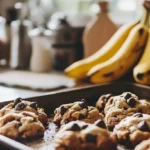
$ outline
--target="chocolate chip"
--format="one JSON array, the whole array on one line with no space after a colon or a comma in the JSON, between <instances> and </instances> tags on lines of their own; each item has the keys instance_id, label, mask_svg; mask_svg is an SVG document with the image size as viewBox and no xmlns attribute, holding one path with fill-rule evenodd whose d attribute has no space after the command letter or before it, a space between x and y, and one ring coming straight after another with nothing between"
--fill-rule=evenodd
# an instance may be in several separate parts
<instances>
[{"instance_id":1,"label":"chocolate chip","mask_svg":"<svg viewBox=\"0 0 150 150\"><path fill-rule=\"evenodd\" d=\"M35 102L33 102L29 105L36 110L37 110L37 103Z\"/></svg>"},{"instance_id":2,"label":"chocolate chip","mask_svg":"<svg viewBox=\"0 0 150 150\"><path fill-rule=\"evenodd\" d=\"M21 126L23 125L21 124L23 123L19 122L13 126L17 129Z\"/></svg>"},{"instance_id":3,"label":"chocolate chip","mask_svg":"<svg viewBox=\"0 0 150 150\"><path fill-rule=\"evenodd\" d=\"M79 114L79 118L77 119L81 120L86 118L87 117L82 114Z\"/></svg>"},{"instance_id":4,"label":"chocolate chip","mask_svg":"<svg viewBox=\"0 0 150 150\"><path fill-rule=\"evenodd\" d=\"M63 114L68 110L65 106L61 106L60 109L60 111L61 115L65 115Z\"/></svg>"},{"instance_id":5,"label":"chocolate chip","mask_svg":"<svg viewBox=\"0 0 150 150\"><path fill-rule=\"evenodd\" d=\"M146 131L149 132L149 128L146 122L144 121L140 122L138 125L138 129L142 131Z\"/></svg>"},{"instance_id":6,"label":"chocolate chip","mask_svg":"<svg viewBox=\"0 0 150 150\"><path fill-rule=\"evenodd\" d=\"M18 124L18 127L23 125L22 124L20 121Z\"/></svg>"},{"instance_id":7,"label":"chocolate chip","mask_svg":"<svg viewBox=\"0 0 150 150\"><path fill-rule=\"evenodd\" d=\"M105 104L100 104L102 105L96 108L101 112L104 110Z\"/></svg>"},{"instance_id":8,"label":"chocolate chip","mask_svg":"<svg viewBox=\"0 0 150 150\"><path fill-rule=\"evenodd\" d=\"M136 117L140 118L138 117L143 117L142 113L136 113L132 116Z\"/></svg>"},{"instance_id":9,"label":"chocolate chip","mask_svg":"<svg viewBox=\"0 0 150 150\"><path fill-rule=\"evenodd\" d=\"M85 99L82 99L80 103L79 101L79 104L82 109L86 108L87 110L88 106L88 105Z\"/></svg>"},{"instance_id":10,"label":"chocolate chip","mask_svg":"<svg viewBox=\"0 0 150 150\"><path fill-rule=\"evenodd\" d=\"M112 95L113 94L109 94L105 95L104 101L107 102Z\"/></svg>"},{"instance_id":11,"label":"chocolate chip","mask_svg":"<svg viewBox=\"0 0 150 150\"><path fill-rule=\"evenodd\" d=\"M14 100L14 103L12 107L14 108L17 104L21 102L22 98L18 98Z\"/></svg>"},{"instance_id":12,"label":"chocolate chip","mask_svg":"<svg viewBox=\"0 0 150 150\"><path fill-rule=\"evenodd\" d=\"M80 131L81 130L79 126L77 126L79 125L75 123L67 130L76 131Z\"/></svg>"},{"instance_id":13,"label":"chocolate chip","mask_svg":"<svg viewBox=\"0 0 150 150\"><path fill-rule=\"evenodd\" d=\"M97 120L94 124L99 127L102 128L106 129L106 126L103 120Z\"/></svg>"},{"instance_id":14,"label":"chocolate chip","mask_svg":"<svg viewBox=\"0 0 150 150\"><path fill-rule=\"evenodd\" d=\"M82 128L83 129L87 128L89 126L87 125L83 125Z\"/></svg>"},{"instance_id":15,"label":"chocolate chip","mask_svg":"<svg viewBox=\"0 0 150 150\"><path fill-rule=\"evenodd\" d=\"M126 101L129 106L134 107L136 103L135 99L131 97L132 98L127 99Z\"/></svg>"},{"instance_id":16,"label":"chocolate chip","mask_svg":"<svg viewBox=\"0 0 150 150\"><path fill-rule=\"evenodd\" d=\"M114 72L110 72L102 75L104 76L102 77L110 77L114 75Z\"/></svg>"},{"instance_id":17,"label":"chocolate chip","mask_svg":"<svg viewBox=\"0 0 150 150\"><path fill-rule=\"evenodd\" d=\"M132 97L131 93L126 93L124 96L124 97L126 100Z\"/></svg>"},{"instance_id":18,"label":"chocolate chip","mask_svg":"<svg viewBox=\"0 0 150 150\"><path fill-rule=\"evenodd\" d=\"M17 110L23 110L26 106L27 105L22 102L21 102L19 103L15 106L16 111Z\"/></svg>"},{"instance_id":19,"label":"chocolate chip","mask_svg":"<svg viewBox=\"0 0 150 150\"><path fill-rule=\"evenodd\" d=\"M96 135L88 134L86 136L86 140L85 138L86 142L95 143L96 143L97 139L97 136Z\"/></svg>"},{"instance_id":20,"label":"chocolate chip","mask_svg":"<svg viewBox=\"0 0 150 150\"><path fill-rule=\"evenodd\" d=\"M138 72L137 77L140 81L141 80L143 79L144 75L145 74L139 73Z\"/></svg>"}]
</instances>

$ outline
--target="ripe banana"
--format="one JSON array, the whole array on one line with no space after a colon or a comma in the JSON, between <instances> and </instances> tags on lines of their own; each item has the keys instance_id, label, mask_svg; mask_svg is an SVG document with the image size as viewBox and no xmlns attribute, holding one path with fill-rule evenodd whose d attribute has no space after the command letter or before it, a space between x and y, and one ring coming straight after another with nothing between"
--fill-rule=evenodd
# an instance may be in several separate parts
<instances>
[{"instance_id":1,"label":"ripe banana","mask_svg":"<svg viewBox=\"0 0 150 150\"><path fill-rule=\"evenodd\" d=\"M136 66L134 67L133 71L133 75L136 82L143 84L150 85L150 30L149 28L148 37L148 38L144 52L140 60Z\"/></svg>"},{"instance_id":2,"label":"ripe banana","mask_svg":"<svg viewBox=\"0 0 150 150\"><path fill-rule=\"evenodd\" d=\"M137 23L137 22L135 23L130 23L122 26L112 37L102 48L92 55L87 58L84 59L76 62L72 64L72 65L65 69L65 73L69 76L73 78L80 79L81 79L85 78L88 71L94 66L107 60L113 56L120 48L126 39L131 30Z\"/></svg>"},{"instance_id":3,"label":"ripe banana","mask_svg":"<svg viewBox=\"0 0 150 150\"><path fill-rule=\"evenodd\" d=\"M91 82L96 83L102 83L112 81L118 79L131 69L136 63L141 55L143 51L146 40L147 39L148 27L142 24L138 24L132 29L129 35L126 40L121 47L117 53L111 58L105 62L103 63L101 63L93 67L87 74L87 75L90 79Z\"/></svg>"}]
</instances>

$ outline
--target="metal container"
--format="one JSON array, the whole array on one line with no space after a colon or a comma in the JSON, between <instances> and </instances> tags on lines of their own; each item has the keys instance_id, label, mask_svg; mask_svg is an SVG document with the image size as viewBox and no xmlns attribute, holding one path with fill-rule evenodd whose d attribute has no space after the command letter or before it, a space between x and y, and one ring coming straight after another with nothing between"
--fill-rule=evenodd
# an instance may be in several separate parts
<instances>
[{"instance_id":1,"label":"metal container","mask_svg":"<svg viewBox=\"0 0 150 150\"><path fill-rule=\"evenodd\" d=\"M82 39L83 27L72 27L68 22L66 17L62 18L52 18L48 24L48 28L52 31L52 39L51 39L53 54L53 68L55 69L62 70L74 62L78 60L83 58L83 52Z\"/></svg>"},{"instance_id":2,"label":"metal container","mask_svg":"<svg viewBox=\"0 0 150 150\"><path fill-rule=\"evenodd\" d=\"M63 104L70 103L81 100L81 99L85 98L87 101L89 105L95 105L96 102L100 96L104 94L111 93L115 95L120 94L123 92L128 91L134 93L140 97L138 98L146 99L150 100L150 96L149 91L150 93L150 87L132 83L122 82L112 82L114 83L110 83L98 85L88 86L88 87L65 90L63 90L35 97L28 98L24 99L30 101L35 101L37 102L39 107L44 108L47 114L52 114L54 109L59 106ZM52 143L55 133L57 132L54 127L54 124L53 124L49 126L49 127L45 132L44 138L34 139L31 141L26 141L18 142L5 137L0 135L0 145L4 145L4 148L0 147L0 149L3 149L7 148L11 150L13 149L21 150L19 149L26 150L54 150ZM6 101L8 102L0 102L0 108L1 108L10 102ZM118 149L116 150L132 150L130 149L126 149L118 144Z\"/></svg>"},{"instance_id":3,"label":"metal container","mask_svg":"<svg viewBox=\"0 0 150 150\"><path fill-rule=\"evenodd\" d=\"M30 58L31 52L31 43L30 39L28 35L28 31L32 28L32 25L30 21L24 21L23 23L19 21L13 21L11 24L11 45L10 60L10 64L11 68L16 69L24 69L28 67L29 65Z\"/></svg>"},{"instance_id":4,"label":"metal container","mask_svg":"<svg viewBox=\"0 0 150 150\"><path fill-rule=\"evenodd\" d=\"M6 19L2 17L0 17L0 65L2 65L1 62L3 60L5 60L7 65L7 62L9 59L9 50L7 48L8 42L8 38L6 32Z\"/></svg>"},{"instance_id":5,"label":"metal container","mask_svg":"<svg viewBox=\"0 0 150 150\"><path fill-rule=\"evenodd\" d=\"M28 32L31 28L32 30L32 22L28 20L24 20L24 19L26 15L24 11L24 5L22 3L18 3L15 5L17 10L18 10L18 14L20 14L19 20L13 21L11 24L10 30L11 34L11 38L10 59L10 64L11 68L16 69L23 69L28 68L30 59L31 51L31 41L28 35Z\"/></svg>"}]
</instances>

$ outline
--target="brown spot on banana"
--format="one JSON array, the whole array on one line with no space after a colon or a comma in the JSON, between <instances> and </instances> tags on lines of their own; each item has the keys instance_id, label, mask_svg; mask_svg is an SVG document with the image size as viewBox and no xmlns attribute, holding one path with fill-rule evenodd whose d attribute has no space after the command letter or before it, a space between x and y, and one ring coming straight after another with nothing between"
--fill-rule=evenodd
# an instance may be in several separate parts
<instances>
[{"instance_id":1,"label":"brown spot on banana","mask_svg":"<svg viewBox=\"0 0 150 150\"><path fill-rule=\"evenodd\" d=\"M144 34L144 29L142 27L139 31L140 36L142 36L143 32Z\"/></svg>"},{"instance_id":2,"label":"brown spot on banana","mask_svg":"<svg viewBox=\"0 0 150 150\"><path fill-rule=\"evenodd\" d=\"M109 77L114 75L114 72L110 72L108 73L103 75L103 77Z\"/></svg>"},{"instance_id":3,"label":"brown spot on banana","mask_svg":"<svg viewBox=\"0 0 150 150\"><path fill-rule=\"evenodd\" d=\"M145 77L143 76L149 76L150 74L150 70L145 73L139 73L136 75L139 80L141 80Z\"/></svg>"},{"instance_id":4,"label":"brown spot on banana","mask_svg":"<svg viewBox=\"0 0 150 150\"><path fill-rule=\"evenodd\" d=\"M142 51L143 52L145 48L145 45L143 45L140 47L136 46L133 50L133 52Z\"/></svg>"}]
</instances>

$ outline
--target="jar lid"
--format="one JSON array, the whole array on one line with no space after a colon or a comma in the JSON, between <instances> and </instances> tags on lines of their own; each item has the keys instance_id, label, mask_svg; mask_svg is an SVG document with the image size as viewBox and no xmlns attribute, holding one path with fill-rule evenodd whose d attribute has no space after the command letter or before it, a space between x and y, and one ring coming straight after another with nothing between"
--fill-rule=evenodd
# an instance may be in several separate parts
<instances>
[{"instance_id":1,"label":"jar lid","mask_svg":"<svg viewBox=\"0 0 150 150\"><path fill-rule=\"evenodd\" d=\"M47 25L50 30L67 30L71 28L71 27L66 18L66 15L65 17L59 18L55 17L57 18L53 18L49 21L48 25Z\"/></svg>"}]
</instances>

